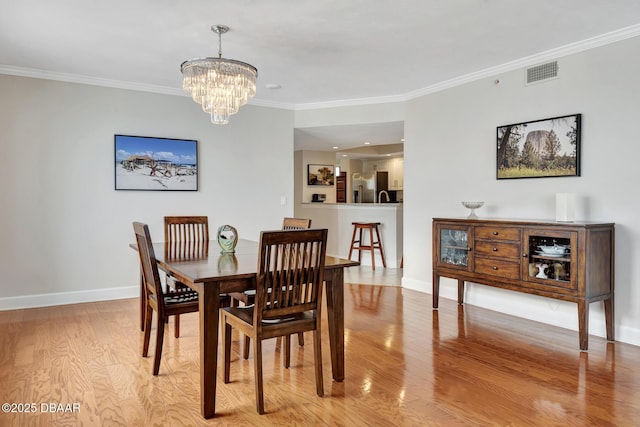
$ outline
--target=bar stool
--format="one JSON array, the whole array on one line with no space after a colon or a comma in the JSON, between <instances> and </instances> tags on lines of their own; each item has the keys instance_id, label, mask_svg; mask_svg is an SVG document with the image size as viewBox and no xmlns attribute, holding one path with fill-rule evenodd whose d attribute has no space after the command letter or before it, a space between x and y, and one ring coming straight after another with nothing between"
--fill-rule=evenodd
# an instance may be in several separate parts
<instances>
[{"instance_id":1,"label":"bar stool","mask_svg":"<svg viewBox=\"0 0 640 427\"><path fill-rule=\"evenodd\" d=\"M372 270L375 270L375 257L374 250L379 249L383 265L386 269L386 263L381 239L379 229L380 222L353 222L354 229L353 232L350 249L348 258L351 260L353 250L358 250L358 262L361 262L362 250L371 250ZM363 234L364 230L369 230L369 245L363 245ZM377 241L374 241L374 236L373 232L375 230ZM356 241L356 234L359 230L359 237Z\"/></svg>"}]
</instances>

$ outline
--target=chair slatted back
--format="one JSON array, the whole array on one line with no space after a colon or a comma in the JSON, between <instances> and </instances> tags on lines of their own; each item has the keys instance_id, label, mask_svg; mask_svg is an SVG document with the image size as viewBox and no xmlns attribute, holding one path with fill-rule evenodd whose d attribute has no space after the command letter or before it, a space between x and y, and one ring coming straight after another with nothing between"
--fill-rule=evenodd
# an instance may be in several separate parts
<instances>
[{"instance_id":1,"label":"chair slatted back","mask_svg":"<svg viewBox=\"0 0 640 427\"><path fill-rule=\"evenodd\" d=\"M176 260L188 258L205 258L208 254L209 235L208 220L208 216L164 216L165 245L165 256L169 259Z\"/></svg>"},{"instance_id":2,"label":"chair slatted back","mask_svg":"<svg viewBox=\"0 0 640 427\"><path fill-rule=\"evenodd\" d=\"M327 229L314 230L266 231L261 233L256 290L256 307L254 311L254 325L260 325L262 320L277 319L299 316L306 311L315 310L319 313L321 304L317 303L321 297L325 262L327 233Z\"/></svg>"},{"instance_id":3,"label":"chair slatted back","mask_svg":"<svg viewBox=\"0 0 640 427\"><path fill-rule=\"evenodd\" d=\"M133 226L136 237L136 241L142 269L142 273L144 284L148 297L154 298L157 302L158 310L160 316L164 316L164 297L162 289L161 282L149 229L147 225L139 222L134 222Z\"/></svg>"},{"instance_id":4,"label":"chair slatted back","mask_svg":"<svg viewBox=\"0 0 640 427\"><path fill-rule=\"evenodd\" d=\"M290 218L286 217L283 219L282 230L292 230L307 229L311 228L311 219L299 218Z\"/></svg>"}]
</instances>

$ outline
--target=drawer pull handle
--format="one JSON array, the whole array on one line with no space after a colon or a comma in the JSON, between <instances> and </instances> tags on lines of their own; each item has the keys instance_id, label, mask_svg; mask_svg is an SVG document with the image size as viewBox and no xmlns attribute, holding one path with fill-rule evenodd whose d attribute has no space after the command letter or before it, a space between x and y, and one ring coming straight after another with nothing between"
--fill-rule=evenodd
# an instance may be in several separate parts
<instances>
[{"instance_id":1,"label":"drawer pull handle","mask_svg":"<svg viewBox=\"0 0 640 427\"><path fill-rule=\"evenodd\" d=\"M493 231L492 235L493 234L495 236L497 236L499 233L497 231Z\"/></svg>"},{"instance_id":2,"label":"drawer pull handle","mask_svg":"<svg viewBox=\"0 0 640 427\"><path fill-rule=\"evenodd\" d=\"M498 270L498 267L496 266L491 267L494 269L492 270Z\"/></svg>"},{"instance_id":3,"label":"drawer pull handle","mask_svg":"<svg viewBox=\"0 0 640 427\"><path fill-rule=\"evenodd\" d=\"M499 251L498 250L498 248L497 247L493 247L492 251L493 250L495 252Z\"/></svg>"}]
</instances>

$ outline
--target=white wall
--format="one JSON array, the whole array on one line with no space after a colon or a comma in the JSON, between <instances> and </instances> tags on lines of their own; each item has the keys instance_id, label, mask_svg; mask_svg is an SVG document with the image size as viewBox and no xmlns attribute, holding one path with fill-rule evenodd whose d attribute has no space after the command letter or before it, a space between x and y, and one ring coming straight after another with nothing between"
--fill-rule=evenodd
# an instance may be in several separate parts
<instances>
[{"instance_id":1,"label":"white wall","mask_svg":"<svg viewBox=\"0 0 640 427\"><path fill-rule=\"evenodd\" d=\"M459 203L464 200L484 200L486 205L476 211L480 217L554 219L554 194L560 192L576 192L578 205L575 219L616 223L616 264L615 314L617 339L640 344L640 235L638 184L638 159L640 155L640 142L636 126L640 113L640 62L637 54L640 50L640 36L559 59L559 79L528 86L524 86L524 70L513 71L408 101L405 122L405 262L403 286L431 293L431 221L433 217L464 216L469 212ZM508 180L496 180L496 126L569 114L582 113L581 177ZM470 303L570 328L577 329L577 307L573 304L475 285L469 287L465 300ZM602 303L593 303L591 307L590 333L605 336ZM442 294L455 299L455 281L442 279Z\"/></svg>"},{"instance_id":2,"label":"white wall","mask_svg":"<svg viewBox=\"0 0 640 427\"><path fill-rule=\"evenodd\" d=\"M233 224L242 238L257 240L261 229L280 228L282 217L293 214L293 111L245 105L227 126L212 125L207 115L189 98L0 75L0 221L0 282L1 286L0 309L104 299L130 293L136 296L138 275L137 255L127 245L134 240L131 222L137 220L148 223L155 240L163 240L162 219L164 215L208 214L213 234L221 224ZM114 134L122 134L195 139L199 141L199 192L179 192L114 191ZM282 195L287 204L280 205Z\"/></svg>"},{"instance_id":3,"label":"white wall","mask_svg":"<svg viewBox=\"0 0 640 427\"><path fill-rule=\"evenodd\" d=\"M308 164L323 165L336 165L336 156L334 152L302 150L300 152L301 166L298 174L295 178L301 184L301 198L295 201L304 203L311 202L313 194L322 194L326 195L326 203L336 203L336 185L334 179L334 185L329 186L315 185L308 185Z\"/></svg>"}]
</instances>

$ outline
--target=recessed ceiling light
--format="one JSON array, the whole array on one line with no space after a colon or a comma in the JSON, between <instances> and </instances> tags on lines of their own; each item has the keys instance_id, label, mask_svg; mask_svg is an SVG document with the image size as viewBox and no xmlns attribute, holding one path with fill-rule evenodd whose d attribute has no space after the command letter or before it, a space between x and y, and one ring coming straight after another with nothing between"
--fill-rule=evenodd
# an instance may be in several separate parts
<instances>
[{"instance_id":1,"label":"recessed ceiling light","mask_svg":"<svg viewBox=\"0 0 640 427\"><path fill-rule=\"evenodd\" d=\"M279 89L282 87L280 84L274 83L267 83L266 85L265 83L265 88L268 89L274 90Z\"/></svg>"},{"instance_id":2,"label":"recessed ceiling light","mask_svg":"<svg viewBox=\"0 0 640 427\"><path fill-rule=\"evenodd\" d=\"M346 157L349 155L346 154L342 154L342 157Z\"/></svg>"},{"instance_id":3,"label":"recessed ceiling light","mask_svg":"<svg viewBox=\"0 0 640 427\"><path fill-rule=\"evenodd\" d=\"M400 141L403 142L406 140L403 138L402 137Z\"/></svg>"},{"instance_id":4,"label":"recessed ceiling light","mask_svg":"<svg viewBox=\"0 0 640 427\"><path fill-rule=\"evenodd\" d=\"M340 148L337 146L333 146L332 148L337 150L338 149Z\"/></svg>"},{"instance_id":5,"label":"recessed ceiling light","mask_svg":"<svg viewBox=\"0 0 640 427\"><path fill-rule=\"evenodd\" d=\"M386 156L390 157L392 155L390 154L386 154Z\"/></svg>"},{"instance_id":6,"label":"recessed ceiling light","mask_svg":"<svg viewBox=\"0 0 640 427\"><path fill-rule=\"evenodd\" d=\"M371 143L367 141L363 143L365 144L363 145L370 145Z\"/></svg>"}]
</instances>

